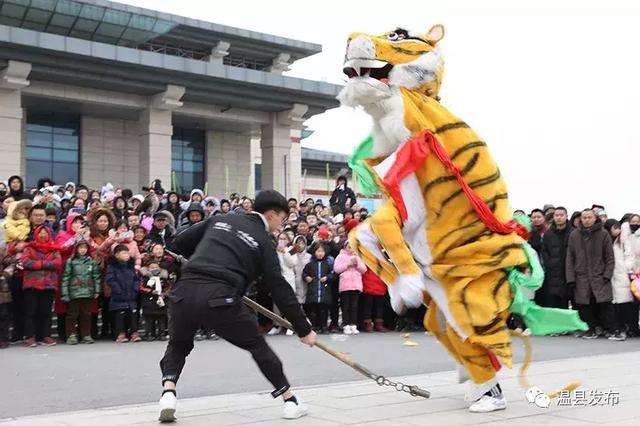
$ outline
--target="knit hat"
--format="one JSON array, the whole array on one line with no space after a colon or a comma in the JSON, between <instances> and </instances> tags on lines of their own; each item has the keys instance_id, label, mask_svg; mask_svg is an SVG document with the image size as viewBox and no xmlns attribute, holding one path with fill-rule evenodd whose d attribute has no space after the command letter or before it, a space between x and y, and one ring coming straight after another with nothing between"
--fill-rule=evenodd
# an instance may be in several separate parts
<instances>
[{"instance_id":1,"label":"knit hat","mask_svg":"<svg viewBox=\"0 0 640 426\"><path fill-rule=\"evenodd\" d=\"M328 227L326 226L320 226L318 233L319 238L323 240L331 238L330 237L330 232Z\"/></svg>"},{"instance_id":2,"label":"knit hat","mask_svg":"<svg viewBox=\"0 0 640 426\"><path fill-rule=\"evenodd\" d=\"M357 227L360 223L357 219L348 219L343 225L347 234L352 230Z\"/></svg>"}]
</instances>

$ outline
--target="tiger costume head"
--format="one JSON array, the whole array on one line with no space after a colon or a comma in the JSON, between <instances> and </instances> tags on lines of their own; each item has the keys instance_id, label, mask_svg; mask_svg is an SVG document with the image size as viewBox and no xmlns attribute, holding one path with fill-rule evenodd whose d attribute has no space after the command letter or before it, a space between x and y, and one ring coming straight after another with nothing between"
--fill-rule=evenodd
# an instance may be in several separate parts
<instances>
[{"instance_id":1,"label":"tiger costume head","mask_svg":"<svg viewBox=\"0 0 640 426\"><path fill-rule=\"evenodd\" d=\"M362 106L366 107L392 95L394 90L403 87L412 91L418 91L437 100L444 68L444 64L437 44L444 36L444 27L437 23L425 35L417 35L401 28L379 35L373 35L362 33L353 33L349 36L343 71L350 79L338 98L343 106Z\"/></svg>"}]
</instances>

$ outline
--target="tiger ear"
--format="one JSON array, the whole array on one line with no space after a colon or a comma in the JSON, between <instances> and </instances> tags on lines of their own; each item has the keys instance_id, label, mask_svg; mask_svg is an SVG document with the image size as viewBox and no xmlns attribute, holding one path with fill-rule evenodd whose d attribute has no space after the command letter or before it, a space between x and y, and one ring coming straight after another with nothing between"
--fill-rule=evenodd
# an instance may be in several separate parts
<instances>
[{"instance_id":1,"label":"tiger ear","mask_svg":"<svg viewBox=\"0 0 640 426\"><path fill-rule=\"evenodd\" d=\"M443 39L445 33L444 26L441 24L436 24L429 30L425 36L425 39L430 43L434 45Z\"/></svg>"}]
</instances>

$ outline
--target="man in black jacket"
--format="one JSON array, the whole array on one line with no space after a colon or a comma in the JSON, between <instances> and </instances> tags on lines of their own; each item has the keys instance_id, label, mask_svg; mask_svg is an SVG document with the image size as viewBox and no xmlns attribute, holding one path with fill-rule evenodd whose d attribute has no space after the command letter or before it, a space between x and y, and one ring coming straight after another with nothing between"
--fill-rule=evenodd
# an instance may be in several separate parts
<instances>
[{"instance_id":1,"label":"man in black jacket","mask_svg":"<svg viewBox=\"0 0 640 426\"><path fill-rule=\"evenodd\" d=\"M330 207L338 206L340 212L344 212L348 208L352 207L356 202L356 198L355 194L352 189L347 186L347 180L345 176L339 176L337 180L337 184L335 188L329 201Z\"/></svg>"},{"instance_id":2,"label":"man in black jacket","mask_svg":"<svg viewBox=\"0 0 640 426\"><path fill-rule=\"evenodd\" d=\"M569 291L566 280L566 256L569 237L573 229L568 222L567 210L563 207L556 207L553 216L553 222L544 235L541 245L541 256L545 271L545 279L542 288L536 292L536 302L541 306L567 309L569 299L572 295Z\"/></svg>"},{"instance_id":3,"label":"man in black jacket","mask_svg":"<svg viewBox=\"0 0 640 426\"><path fill-rule=\"evenodd\" d=\"M201 324L216 331L218 335L234 345L250 352L264 375L274 386L273 397L282 396L285 402L283 418L292 419L306 415L306 407L291 392L289 383L284 374L281 362L257 330L255 316L241 301L251 283L261 276L279 309L291 323L303 343L313 347L316 341L316 336L303 312L291 287L283 277L275 247L269 233L278 230L288 213L287 201L278 191L266 190L260 192L255 202L254 212L248 214L216 216L194 225L176 236L173 247L177 252L190 260L183 266L181 277L170 297L171 311L169 326L170 339L164 356L160 363L163 376L163 393L160 403L160 421L173 421L176 403L175 388L187 356L193 348L194 333Z\"/></svg>"}]
</instances>

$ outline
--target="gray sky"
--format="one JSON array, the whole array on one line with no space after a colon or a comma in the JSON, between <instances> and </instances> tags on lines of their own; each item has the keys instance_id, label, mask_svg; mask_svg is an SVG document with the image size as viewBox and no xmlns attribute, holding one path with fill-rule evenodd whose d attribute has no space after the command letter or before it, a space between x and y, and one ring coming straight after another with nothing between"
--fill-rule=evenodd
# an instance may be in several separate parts
<instances>
[{"instance_id":1,"label":"gray sky","mask_svg":"<svg viewBox=\"0 0 640 426\"><path fill-rule=\"evenodd\" d=\"M378 33L400 26L425 33L434 23L443 23L447 32L442 43L446 64L441 102L456 115L468 122L488 143L508 183L512 207L528 209L547 203L565 205L570 211L589 206L594 202L605 205L611 216L619 216L628 211L640 211L640 199L636 199L640 153L637 134L640 64L638 57L640 41L640 5L633 1L549 0L525 1L501 0L430 0L394 2L319 2L283 1L126 0L122 2L176 14L323 44L324 52L295 63L290 75L339 83L345 80L341 72L346 38L351 31ZM310 119L306 124L315 131L304 146L347 153L369 133L369 118L361 111L339 108Z\"/></svg>"}]
</instances>

